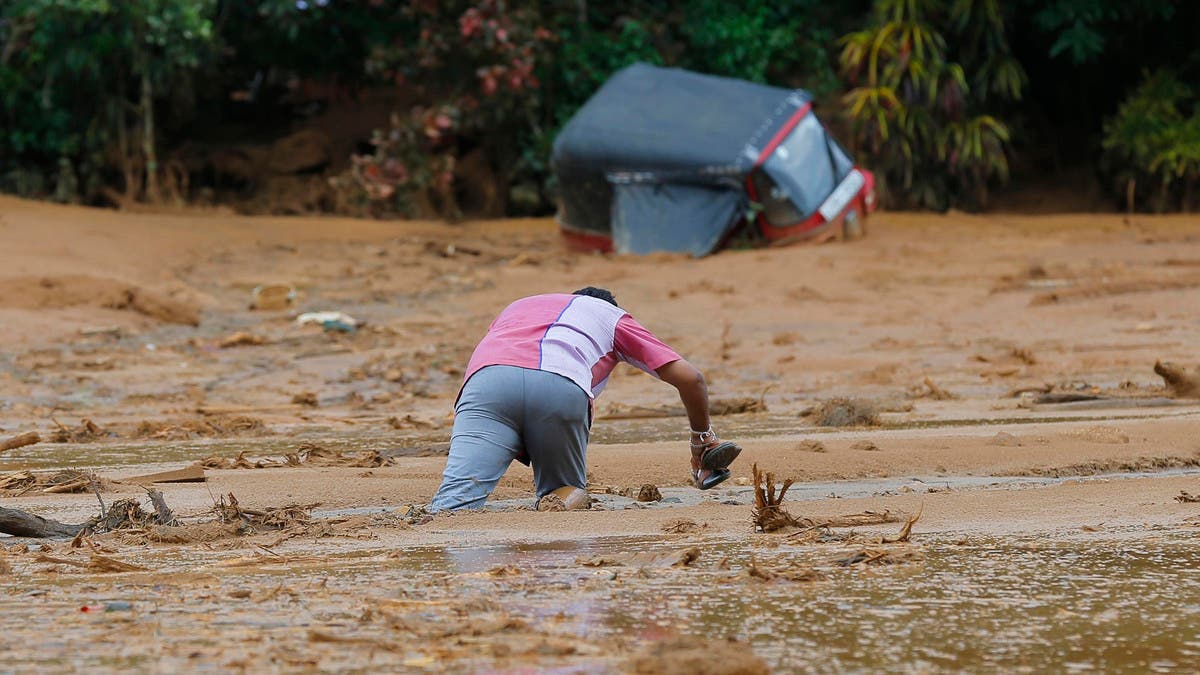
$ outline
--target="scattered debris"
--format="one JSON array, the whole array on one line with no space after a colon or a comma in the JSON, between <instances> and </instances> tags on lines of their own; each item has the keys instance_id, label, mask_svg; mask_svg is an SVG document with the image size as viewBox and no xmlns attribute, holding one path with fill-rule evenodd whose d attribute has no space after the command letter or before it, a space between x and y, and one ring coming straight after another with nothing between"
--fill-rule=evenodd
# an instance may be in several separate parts
<instances>
[{"instance_id":1,"label":"scattered debris","mask_svg":"<svg viewBox=\"0 0 1200 675\"><path fill-rule=\"evenodd\" d=\"M683 550L662 552L654 551L628 551L611 554L577 558L575 563L587 567L624 566L628 567L651 568L688 567L701 556L700 548L692 547Z\"/></svg>"},{"instance_id":2,"label":"scattered debris","mask_svg":"<svg viewBox=\"0 0 1200 675\"><path fill-rule=\"evenodd\" d=\"M364 324L346 313L334 311L305 312L297 317L296 324L301 326L310 325L319 325L327 331L333 331L350 333L354 332Z\"/></svg>"},{"instance_id":3,"label":"scattered debris","mask_svg":"<svg viewBox=\"0 0 1200 675\"><path fill-rule=\"evenodd\" d=\"M762 474L755 463L752 468L755 491L755 506L752 512L753 521L757 529L762 532L772 532L786 527L798 525L796 519L780 506L783 501L787 491L793 483L793 479L784 480L777 493L773 473Z\"/></svg>"},{"instance_id":4,"label":"scattered debris","mask_svg":"<svg viewBox=\"0 0 1200 675\"><path fill-rule=\"evenodd\" d=\"M250 310L279 310L293 306L297 296L296 290L291 284L281 283L273 283L256 286L251 293L251 301L249 306Z\"/></svg>"},{"instance_id":5,"label":"scattered debris","mask_svg":"<svg viewBox=\"0 0 1200 675\"><path fill-rule=\"evenodd\" d=\"M47 494L89 492L97 490L107 491L110 487L109 482L99 478L95 474L72 469L52 472L33 472L27 470L0 475L0 496L9 497L17 497L32 492L49 493Z\"/></svg>"},{"instance_id":6,"label":"scattered debris","mask_svg":"<svg viewBox=\"0 0 1200 675\"><path fill-rule=\"evenodd\" d=\"M392 416L388 417L386 421L388 425L397 430L408 429L430 429L437 428L437 424L415 416L411 414L406 414L402 417Z\"/></svg>"},{"instance_id":7,"label":"scattered debris","mask_svg":"<svg viewBox=\"0 0 1200 675\"><path fill-rule=\"evenodd\" d=\"M267 343L267 339L263 336L244 331L238 331L227 336L218 342L218 348L225 349L242 346L259 346Z\"/></svg>"},{"instance_id":8,"label":"scattered debris","mask_svg":"<svg viewBox=\"0 0 1200 675\"><path fill-rule=\"evenodd\" d=\"M1130 460L1116 459L1086 462L1057 467L1034 467L1017 471L1007 471L1003 475L1012 476L1046 476L1053 477L1076 476L1086 476L1110 473L1139 473L1171 469L1200 467L1200 454L1191 456L1141 457Z\"/></svg>"},{"instance_id":9,"label":"scattered debris","mask_svg":"<svg viewBox=\"0 0 1200 675\"><path fill-rule=\"evenodd\" d=\"M142 421L134 431L134 437L170 440L182 440L200 437L213 437L262 434L268 432L261 419L247 416L223 416L198 419L167 421Z\"/></svg>"},{"instance_id":10,"label":"scattered debris","mask_svg":"<svg viewBox=\"0 0 1200 675\"><path fill-rule=\"evenodd\" d=\"M1175 501L1182 503L1200 503L1200 495L1194 495L1186 491L1181 491L1179 495L1175 497Z\"/></svg>"},{"instance_id":11,"label":"scattered debris","mask_svg":"<svg viewBox=\"0 0 1200 675\"><path fill-rule=\"evenodd\" d=\"M92 442L100 438L108 437L114 435L100 427L88 418L81 419L78 427L73 429L62 424L56 419L50 418L58 428L51 436L51 442L58 443L81 443Z\"/></svg>"},{"instance_id":12,"label":"scattered debris","mask_svg":"<svg viewBox=\"0 0 1200 675\"><path fill-rule=\"evenodd\" d=\"M863 399L835 398L823 402L810 412L814 425L829 427L867 426L878 425L878 409L874 402Z\"/></svg>"},{"instance_id":13,"label":"scattered debris","mask_svg":"<svg viewBox=\"0 0 1200 675\"><path fill-rule=\"evenodd\" d=\"M797 520L797 524L802 528L822 527L833 528L856 527L891 523L900 521L900 516L887 510L879 511L866 511L859 513L821 518L802 518Z\"/></svg>"},{"instance_id":14,"label":"scattered debris","mask_svg":"<svg viewBox=\"0 0 1200 675\"><path fill-rule=\"evenodd\" d=\"M911 391L912 398L930 398L936 400L953 400L960 397L938 386L929 376L925 376L921 385L914 387Z\"/></svg>"},{"instance_id":15,"label":"scattered debris","mask_svg":"<svg viewBox=\"0 0 1200 675\"><path fill-rule=\"evenodd\" d=\"M137 287L128 287L103 306L119 310L130 309L163 322L194 326L200 326L200 309L192 304L174 298L164 297Z\"/></svg>"},{"instance_id":16,"label":"scattered debris","mask_svg":"<svg viewBox=\"0 0 1200 675\"><path fill-rule=\"evenodd\" d=\"M232 458L213 455L197 461L196 465L202 468L213 469L261 469L306 466L366 468L377 468L394 464L393 456L386 456L376 449L357 453L346 453L326 448L314 443L304 443L299 446L295 452L288 453L281 459L259 458L252 461L246 457L246 451L242 451L236 456Z\"/></svg>"},{"instance_id":17,"label":"scattered debris","mask_svg":"<svg viewBox=\"0 0 1200 675\"><path fill-rule=\"evenodd\" d=\"M630 498L640 502L654 502L662 500L662 495L657 486L648 483L638 487L630 487L621 491L622 496Z\"/></svg>"},{"instance_id":18,"label":"scattered debris","mask_svg":"<svg viewBox=\"0 0 1200 675\"><path fill-rule=\"evenodd\" d=\"M900 564L921 561L924 556L919 550L909 549L884 550L880 549L863 549L845 557L834 560L834 564L845 567L861 564L871 566Z\"/></svg>"},{"instance_id":19,"label":"scattered debris","mask_svg":"<svg viewBox=\"0 0 1200 675\"><path fill-rule=\"evenodd\" d=\"M923 513L924 504L922 504L917 513L908 518L898 534L893 537L884 537L880 543L890 543L909 542L913 526L920 518Z\"/></svg>"},{"instance_id":20,"label":"scattered debris","mask_svg":"<svg viewBox=\"0 0 1200 675\"><path fill-rule=\"evenodd\" d=\"M1028 393L1048 393L1052 391L1055 385L1047 383L1042 385L1023 386L1009 390L1006 395L1007 398L1017 398Z\"/></svg>"},{"instance_id":21,"label":"scattered debris","mask_svg":"<svg viewBox=\"0 0 1200 675\"><path fill-rule=\"evenodd\" d=\"M750 413L758 413L767 412L765 401L761 398L738 397L738 398L715 399L710 401L710 415L717 416L723 416Z\"/></svg>"},{"instance_id":22,"label":"scattered debris","mask_svg":"<svg viewBox=\"0 0 1200 675\"><path fill-rule=\"evenodd\" d=\"M764 567L759 566L753 554L745 571L745 576L767 582L778 580L797 582L808 582L821 580L825 578L824 574L809 566L798 566L778 568Z\"/></svg>"},{"instance_id":23,"label":"scattered debris","mask_svg":"<svg viewBox=\"0 0 1200 675\"><path fill-rule=\"evenodd\" d=\"M291 403L311 407L318 407L319 404L317 394L311 391L304 391L294 395L291 400Z\"/></svg>"},{"instance_id":24,"label":"scattered debris","mask_svg":"<svg viewBox=\"0 0 1200 675\"><path fill-rule=\"evenodd\" d=\"M1028 365L1036 365L1038 361L1035 355L1030 349L1026 348L1013 347L1010 353L1012 357Z\"/></svg>"},{"instance_id":25,"label":"scattered debris","mask_svg":"<svg viewBox=\"0 0 1200 675\"><path fill-rule=\"evenodd\" d=\"M1194 373L1189 373L1183 368L1168 362L1155 361L1154 372L1163 378L1166 385L1172 392L1175 397L1184 398L1200 398L1200 381Z\"/></svg>"},{"instance_id":26,"label":"scattered debris","mask_svg":"<svg viewBox=\"0 0 1200 675\"><path fill-rule=\"evenodd\" d=\"M12 509L0 507L0 533L21 537L41 538L72 537L78 534L85 526L81 524L67 524L45 518L17 509Z\"/></svg>"},{"instance_id":27,"label":"scattered debris","mask_svg":"<svg viewBox=\"0 0 1200 675\"><path fill-rule=\"evenodd\" d=\"M166 503L164 496L160 491L152 488L147 488L147 495L153 505L155 512L155 524L163 526L173 526L178 524L173 513Z\"/></svg>"},{"instance_id":28,"label":"scattered debris","mask_svg":"<svg viewBox=\"0 0 1200 675\"><path fill-rule=\"evenodd\" d=\"M87 529L91 531L102 532L137 529L142 529L156 523L156 515L145 511L138 502L136 498L117 500L105 511L103 515L92 519L87 525Z\"/></svg>"},{"instance_id":29,"label":"scattered debris","mask_svg":"<svg viewBox=\"0 0 1200 675\"><path fill-rule=\"evenodd\" d=\"M213 469L245 469L266 468L269 466L280 466L284 465L273 461L265 465L261 459L258 464L256 464L245 458L246 451L241 451L235 458L231 458L214 455L198 460L196 464L202 468Z\"/></svg>"},{"instance_id":30,"label":"scattered debris","mask_svg":"<svg viewBox=\"0 0 1200 675\"><path fill-rule=\"evenodd\" d=\"M813 439L806 439L797 444L795 449L802 452L825 453L827 450L824 444L820 441Z\"/></svg>"},{"instance_id":31,"label":"scattered debris","mask_svg":"<svg viewBox=\"0 0 1200 675\"><path fill-rule=\"evenodd\" d=\"M836 533L827 525L817 525L788 535L788 539L793 543L805 545L812 544L844 543L860 539L858 535L852 531L848 533Z\"/></svg>"},{"instance_id":32,"label":"scattered debris","mask_svg":"<svg viewBox=\"0 0 1200 675\"><path fill-rule=\"evenodd\" d=\"M100 573L115 573L147 570L148 568L128 563L97 554L90 554L89 560L85 562L43 554L38 554L35 561L56 564L63 564Z\"/></svg>"},{"instance_id":33,"label":"scattered debris","mask_svg":"<svg viewBox=\"0 0 1200 675\"><path fill-rule=\"evenodd\" d=\"M708 524L697 524L694 520L682 519L675 519L665 522L660 528L662 532L672 534L690 534L699 532L708 527Z\"/></svg>"},{"instance_id":34,"label":"scattered debris","mask_svg":"<svg viewBox=\"0 0 1200 675\"><path fill-rule=\"evenodd\" d=\"M0 452L16 449L41 442L41 436L36 432L26 432L7 439L0 442Z\"/></svg>"}]
</instances>

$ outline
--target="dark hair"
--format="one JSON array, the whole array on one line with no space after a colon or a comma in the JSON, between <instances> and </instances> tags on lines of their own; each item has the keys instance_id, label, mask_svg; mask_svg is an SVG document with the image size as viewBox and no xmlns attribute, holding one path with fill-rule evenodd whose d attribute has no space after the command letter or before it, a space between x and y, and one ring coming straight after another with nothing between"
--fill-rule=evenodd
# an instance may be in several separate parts
<instances>
[{"instance_id":1,"label":"dark hair","mask_svg":"<svg viewBox=\"0 0 1200 675\"><path fill-rule=\"evenodd\" d=\"M571 294L576 295L592 297L608 302L615 306L619 307L618 303L613 295L609 290L590 286L575 291Z\"/></svg>"}]
</instances>

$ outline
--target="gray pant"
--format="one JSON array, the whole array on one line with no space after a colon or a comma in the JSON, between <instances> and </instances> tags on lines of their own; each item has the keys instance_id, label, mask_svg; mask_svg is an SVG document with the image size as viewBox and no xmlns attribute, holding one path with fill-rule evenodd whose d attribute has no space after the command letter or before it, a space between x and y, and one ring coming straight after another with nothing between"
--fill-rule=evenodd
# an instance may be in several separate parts
<instances>
[{"instance_id":1,"label":"gray pant","mask_svg":"<svg viewBox=\"0 0 1200 675\"><path fill-rule=\"evenodd\" d=\"M510 366L489 366L475 373L465 385L457 404L449 454L441 485L431 504L431 510L481 508L513 460L520 459L531 464L538 498L563 486L586 488L586 449L589 431L590 404L587 395L573 382L554 373Z\"/></svg>"}]
</instances>

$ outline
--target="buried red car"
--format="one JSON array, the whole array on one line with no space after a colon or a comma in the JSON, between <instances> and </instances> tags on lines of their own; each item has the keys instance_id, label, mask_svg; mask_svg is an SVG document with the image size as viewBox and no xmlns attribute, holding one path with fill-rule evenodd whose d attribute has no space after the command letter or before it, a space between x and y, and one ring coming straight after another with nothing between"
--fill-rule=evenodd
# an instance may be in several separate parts
<instances>
[{"instance_id":1,"label":"buried red car","mask_svg":"<svg viewBox=\"0 0 1200 675\"><path fill-rule=\"evenodd\" d=\"M708 255L739 235L752 233L766 243L863 235L866 215L875 209L874 176L855 165L813 113L811 96L803 90L787 90L733 79L637 64L617 72L571 119L555 141L552 162L560 193L559 224L568 244L577 249L642 254L663 251Z\"/></svg>"}]
</instances>

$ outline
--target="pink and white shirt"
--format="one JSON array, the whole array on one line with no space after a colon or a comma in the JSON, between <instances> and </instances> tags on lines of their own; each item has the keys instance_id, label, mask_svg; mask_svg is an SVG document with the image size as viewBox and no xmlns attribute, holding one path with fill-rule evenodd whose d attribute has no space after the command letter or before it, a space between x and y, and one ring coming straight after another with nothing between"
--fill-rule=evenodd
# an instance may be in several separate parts
<instances>
[{"instance_id":1,"label":"pink and white shirt","mask_svg":"<svg viewBox=\"0 0 1200 675\"><path fill-rule=\"evenodd\" d=\"M600 394L617 362L626 362L654 376L656 369L681 358L623 310L601 299L570 294L548 294L524 298L511 303L492 323L487 334L474 351L467 368L464 382L481 369L493 365L508 365L551 372L572 380L593 399Z\"/></svg>"}]
</instances>

